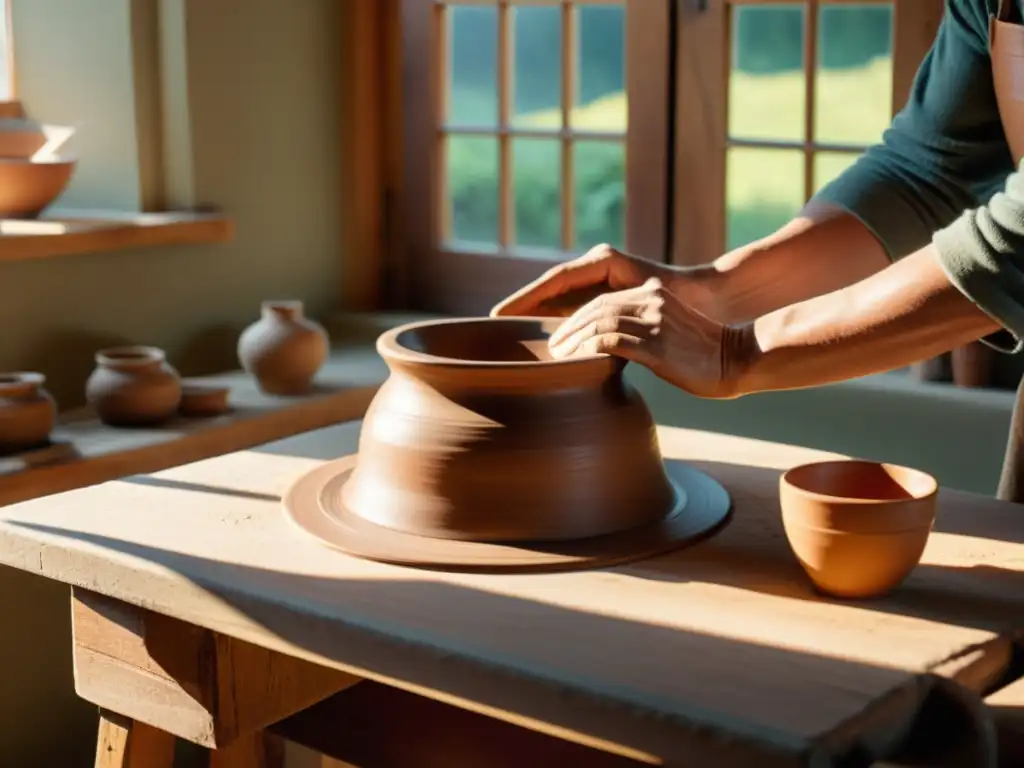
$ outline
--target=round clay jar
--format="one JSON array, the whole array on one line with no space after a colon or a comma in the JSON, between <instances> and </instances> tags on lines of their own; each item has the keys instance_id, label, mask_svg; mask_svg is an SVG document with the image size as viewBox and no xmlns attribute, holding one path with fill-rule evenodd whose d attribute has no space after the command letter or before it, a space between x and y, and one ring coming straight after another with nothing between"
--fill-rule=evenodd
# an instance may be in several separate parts
<instances>
[{"instance_id":1,"label":"round clay jar","mask_svg":"<svg viewBox=\"0 0 1024 768\"><path fill-rule=\"evenodd\" d=\"M100 420L111 426L152 426L161 424L176 414L181 398L181 382L177 371L167 363L163 350L146 346L131 346L98 351L95 357L97 366L86 383L86 399L95 409Z\"/></svg>"},{"instance_id":2,"label":"round clay jar","mask_svg":"<svg viewBox=\"0 0 1024 768\"><path fill-rule=\"evenodd\" d=\"M314 377L327 359L329 346L328 335L321 325L305 317L302 301L267 301L262 303L261 318L246 329L239 338L237 351L240 363L244 370L254 376L261 390L270 395L293 396L308 394Z\"/></svg>"},{"instance_id":3,"label":"round clay jar","mask_svg":"<svg viewBox=\"0 0 1024 768\"><path fill-rule=\"evenodd\" d=\"M56 421L56 406L52 397L43 387L46 378L38 372L0 373L0 453L9 454L36 448L46 444Z\"/></svg>"},{"instance_id":4,"label":"round clay jar","mask_svg":"<svg viewBox=\"0 0 1024 768\"><path fill-rule=\"evenodd\" d=\"M457 540L494 542L574 540L616 533L663 519L677 499L662 460L654 421L640 394L623 378L624 360L604 354L565 360L551 360L546 340L560 321L519 318L480 319L428 321L397 328L380 336L376 347L390 369L390 377L378 391L365 416L360 435L356 469L341 491L345 504L356 515L378 525L416 535Z\"/></svg>"}]
</instances>

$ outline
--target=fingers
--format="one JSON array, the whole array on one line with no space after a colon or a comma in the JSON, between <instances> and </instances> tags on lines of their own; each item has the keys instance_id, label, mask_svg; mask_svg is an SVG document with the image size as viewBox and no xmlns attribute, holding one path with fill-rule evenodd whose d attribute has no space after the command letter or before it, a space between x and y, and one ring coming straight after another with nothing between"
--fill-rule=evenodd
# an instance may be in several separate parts
<instances>
[{"instance_id":1,"label":"fingers","mask_svg":"<svg viewBox=\"0 0 1024 768\"><path fill-rule=\"evenodd\" d=\"M609 245L599 245L579 258L559 265L549 270L539 278L508 297L494 307L490 313L492 317L518 315L537 315L566 314L557 306L545 308L545 304L574 291L605 285L608 281L612 260L622 256Z\"/></svg>"},{"instance_id":2,"label":"fingers","mask_svg":"<svg viewBox=\"0 0 1024 768\"><path fill-rule=\"evenodd\" d=\"M614 318L631 318L644 321L649 325L659 323L661 302L656 293L660 286L659 280L651 279L641 286L613 293L603 294L582 307L561 325L549 338L549 346L558 344L587 326L604 321L607 328L608 321Z\"/></svg>"},{"instance_id":3,"label":"fingers","mask_svg":"<svg viewBox=\"0 0 1024 768\"><path fill-rule=\"evenodd\" d=\"M568 343L551 350L555 359L599 354L610 354L640 364L657 371L659 366L658 357L649 339L620 331L602 333L589 337L577 347L573 348Z\"/></svg>"}]
</instances>

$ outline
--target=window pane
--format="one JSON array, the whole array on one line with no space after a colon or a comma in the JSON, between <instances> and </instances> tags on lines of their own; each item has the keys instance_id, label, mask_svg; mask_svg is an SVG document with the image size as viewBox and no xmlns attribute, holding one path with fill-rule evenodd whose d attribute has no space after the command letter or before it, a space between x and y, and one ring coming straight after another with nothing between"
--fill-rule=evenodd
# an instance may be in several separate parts
<instances>
[{"instance_id":1,"label":"window pane","mask_svg":"<svg viewBox=\"0 0 1024 768\"><path fill-rule=\"evenodd\" d=\"M497 11L495 7L449 6L446 13L448 22L448 122L459 126L496 127L498 119L497 63L498 38Z\"/></svg>"},{"instance_id":2,"label":"window pane","mask_svg":"<svg viewBox=\"0 0 1024 768\"><path fill-rule=\"evenodd\" d=\"M447 171L447 219L445 230L448 241L469 242L493 246L498 242L499 156L497 139L488 137L448 136L446 149Z\"/></svg>"},{"instance_id":3,"label":"window pane","mask_svg":"<svg viewBox=\"0 0 1024 768\"><path fill-rule=\"evenodd\" d=\"M561 128L561 77L562 69L561 10L556 6L541 7L515 7L511 8L514 39L514 91L512 123L538 127Z\"/></svg>"},{"instance_id":4,"label":"window pane","mask_svg":"<svg viewBox=\"0 0 1024 768\"><path fill-rule=\"evenodd\" d=\"M604 242L623 248L625 231L625 146L618 142L579 141L575 146L574 153L576 232L575 242L577 250L585 250Z\"/></svg>"},{"instance_id":5,"label":"window pane","mask_svg":"<svg viewBox=\"0 0 1024 768\"><path fill-rule=\"evenodd\" d=\"M576 129L609 132L623 132L627 124L627 100L625 90L625 13L623 4L611 5L580 5L576 11L579 57L577 62L574 104L570 119L572 127Z\"/></svg>"},{"instance_id":6,"label":"window pane","mask_svg":"<svg viewBox=\"0 0 1024 768\"><path fill-rule=\"evenodd\" d=\"M728 149L726 190L727 206L727 248L731 249L768 235L798 213L804 202L803 174L804 164L803 152L795 150L740 148Z\"/></svg>"},{"instance_id":7,"label":"window pane","mask_svg":"<svg viewBox=\"0 0 1024 768\"><path fill-rule=\"evenodd\" d=\"M729 75L729 132L732 137L803 141L806 109L803 43L804 12L801 6L774 6L767 7L735 6L733 13L731 68Z\"/></svg>"},{"instance_id":8,"label":"window pane","mask_svg":"<svg viewBox=\"0 0 1024 768\"><path fill-rule=\"evenodd\" d=\"M860 155L856 153L830 152L816 152L814 157L813 174L814 190L816 192L840 175L843 171L854 163Z\"/></svg>"},{"instance_id":9,"label":"window pane","mask_svg":"<svg viewBox=\"0 0 1024 768\"><path fill-rule=\"evenodd\" d=\"M863 145L872 144L879 140L891 117L893 66L892 54L893 12L890 4L822 6L819 19L818 70L815 94L815 126L816 140L824 142Z\"/></svg>"},{"instance_id":10,"label":"window pane","mask_svg":"<svg viewBox=\"0 0 1024 768\"><path fill-rule=\"evenodd\" d=\"M516 229L515 241L518 246L559 249L561 242L561 142L556 139L514 139L512 145L512 154Z\"/></svg>"}]
</instances>

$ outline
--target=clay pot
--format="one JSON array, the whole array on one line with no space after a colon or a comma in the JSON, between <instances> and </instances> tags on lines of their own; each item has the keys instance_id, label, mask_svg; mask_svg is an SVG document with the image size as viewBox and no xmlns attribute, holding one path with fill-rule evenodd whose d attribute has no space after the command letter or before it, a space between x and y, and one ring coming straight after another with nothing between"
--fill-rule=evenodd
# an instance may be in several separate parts
<instances>
[{"instance_id":1,"label":"clay pot","mask_svg":"<svg viewBox=\"0 0 1024 768\"><path fill-rule=\"evenodd\" d=\"M267 301L262 304L261 319L244 330L239 339L237 351L242 368L255 377L261 390L268 394L287 396L301 395L309 392L315 375L327 359L329 348L328 335L321 325L305 317L302 301Z\"/></svg>"},{"instance_id":2,"label":"clay pot","mask_svg":"<svg viewBox=\"0 0 1024 768\"><path fill-rule=\"evenodd\" d=\"M394 329L378 338L377 349L389 367L390 376L371 402L362 426L355 470L340 492L349 511L378 525L420 536L481 542L564 541L619 532L664 518L676 499L663 465L653 420L640 395L623 378L624 361L604 354L556 361L547 354L547 338L561 321L523 318L428 321Z\"/></svg>"},{"instance_id":3,"label":"clay pot","mask_svg":"<svg viewBox=\"0 0 1024 768\"><path fill-rule=\"evenodd\" d=\"M979 342L973 342L953 350L951 354L952 366L952 376L954 383L958 386L968 388L992 387L996 363L996 352L991 348Z\"/></svg>"},{"instance_id":4,"label":"clay pot","mask_svg":"<svg viewBox=\"0 0 1024 768\"><path fill-rule=\"evenodd\" d=\"M201 381L185 380L182 384L182 395L178 410L182 416L201 418L220 415L230 410L228 399L231 388L225 385L217 385Z\"/></svg>"},{"instance_id":5,"label":"clay pot","mask_svg":"<svg viewBox=\"0 0 1024 768\"><path fill-rule=\"evenodd\" d=\"M181 383L177 371L166 362L165 353L160 349L144 346L131 346L98 351L95 357L97 366L86 383L86 397L104 423L113 426L153 426L164 422L176 414L181 398Z\"/></svg>"},{"instance_id":6,"label":"clay pot","mask_svg":"<svg viewBox=\"0 0 1024 768\"><path fill-rule=\"evenodd\" d=\"M45 160L33 161L25 159L0 158L0 218L35 218L54 202L64 191L70 180L76 165L76 161L54 157Z\"/></svg>"},{"instance_id":7,"label":"clay pot","mask_svg":"<svg viewBox=\"0 0 1024 768\"><path fill-rule=\"evenodd\" d=\"M43 387L46 378L40 373L21 372L0 374L0 453L9 454L36 448L46 444L56 421L56 406L52 397Z\"/></svg>"},{"instance_id":8,"label":"clay pot","mask_svg":"<svg viewBox=\"0 0 1024 768\"><path fill-rule=\"evenodd\" d=\"M845 598L866 598L884 595L902 582L918 564L930 534L935 515L938 486L936 480L924 472L904 467L867 461L840 460L805 465L789 470L780 479L780 496L784 528L792 550L816 587L824 593Z\"/></svg>"}]
</instances>

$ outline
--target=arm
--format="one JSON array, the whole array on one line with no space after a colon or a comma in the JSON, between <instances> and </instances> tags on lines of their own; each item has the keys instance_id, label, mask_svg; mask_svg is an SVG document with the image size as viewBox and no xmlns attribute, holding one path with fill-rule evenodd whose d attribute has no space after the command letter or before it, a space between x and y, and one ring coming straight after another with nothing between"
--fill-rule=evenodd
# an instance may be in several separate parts
<instances>
[{"instance_id":1,"label":"arm","mask_svg":"<svg viewBox=\"0 0 1024 768\"><path fill-rule=\"evenodd\" d=\"M758 319L740 337L739 368L733 375L737 394L815 386L899 368L939 354L998 330L1001 324L984 312L955 286L942 268L936 248L930 245L895 264L851 286L770 313Z\"/></svg>"},{"instance_id":2,"label":"arm","mask_svg":"<svg viewBox=\"0 0 1024 768\"><path fill-rule=\"evenodd\" d=\"M777 233L721 257L697 279L717 300L716 316L733 323L747 320L791 303L827 293L859 281L926 245L935 231L953 222L962 212L994 192L990 179L998 181L1012 168L992 88L987 43L986 0L947 0L946 12L935 43L922 64L905 108L893 121L880 144L867 151L858 162L816 196L798 218Z\"/></svg>"}]
</instances>

